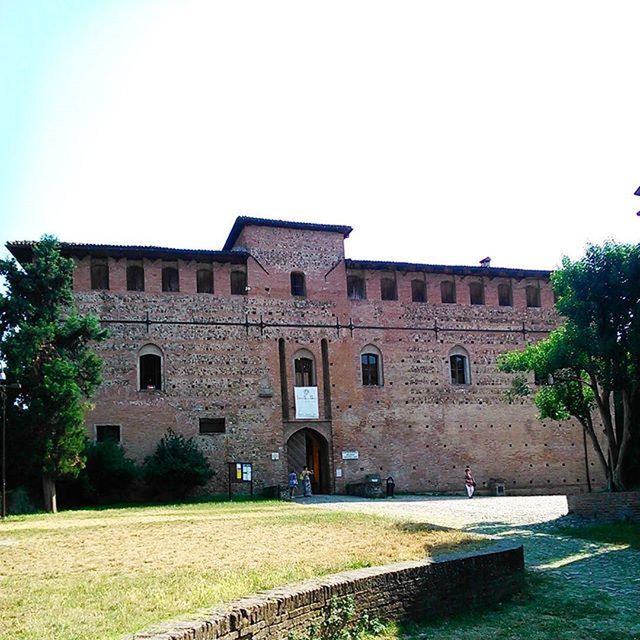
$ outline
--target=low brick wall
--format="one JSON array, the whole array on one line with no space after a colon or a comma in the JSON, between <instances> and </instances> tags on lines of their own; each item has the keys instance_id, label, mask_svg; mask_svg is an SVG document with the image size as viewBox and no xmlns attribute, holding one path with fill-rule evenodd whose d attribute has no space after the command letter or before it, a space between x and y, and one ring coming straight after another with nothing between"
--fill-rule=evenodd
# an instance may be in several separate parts
<instances>
[{"instance_id":1,"label":"low brick wall","mask_svg":"<svg viewBox=\"0 0 640 640\"><path fill-rule=\"evenodd\" d=\"M568 509L569 514L587 518L612 521L629 520L640 523L640 491L633 492L607 493L592 493L572 495L567 495Z\"/></svg>"},{"instance_id":2,"label":"low brick wall","mask_svg":"<svg viewBox=\"0 0 640 640\"><path fill-rule=\"evenodd\" d=\"M224 607L201 612L197 617L187 622L170 622L127 636L127 640L282 640L290 633L304 633L312 623L321 623L325 618L332 598L353 597L357 617L364 613L385 620L420 620L501 601L520 590L524 575L524 557L522 545L502 542L481 551L457 554L427 560L406 562L345 572L291 586L274 589L233 602Z\"/></svg>"}]
</instances>

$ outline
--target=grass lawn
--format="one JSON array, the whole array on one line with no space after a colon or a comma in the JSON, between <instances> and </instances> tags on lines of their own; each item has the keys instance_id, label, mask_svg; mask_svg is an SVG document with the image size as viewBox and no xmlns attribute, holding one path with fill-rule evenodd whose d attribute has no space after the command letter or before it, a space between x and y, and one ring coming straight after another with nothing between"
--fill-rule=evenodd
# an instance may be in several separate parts
<instances>
[{"instance_id":1,"label":"grass lawn","mask_svg":"<svg viewBox=\"0 0 640 640\"><path fill-rule=\"evenodd\" d=\"M190 504L80 511L10 518L0 526L0 639L77 640L117 638L156 622L177 617L263 589L342 570L418 558L473 541L472 537L461 532L430 529L428 525L407 527L393 521L366 515L329 512L282 502L257 501Z\"/></svg>"}]
</instances>

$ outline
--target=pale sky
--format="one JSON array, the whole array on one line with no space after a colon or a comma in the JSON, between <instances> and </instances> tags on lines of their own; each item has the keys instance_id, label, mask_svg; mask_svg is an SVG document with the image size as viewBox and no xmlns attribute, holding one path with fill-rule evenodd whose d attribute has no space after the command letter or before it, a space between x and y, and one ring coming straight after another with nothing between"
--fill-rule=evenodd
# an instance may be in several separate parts
<instances>
[{"instance_id":1,"label":"pale sky","mask_svg":"<svg viewBox=\"0 0 640 640\"><path fill-rule=\"evenodd\" d=\"M353 225L354 231L346 246L348 257L448 264L473 264L490 255L494 266L554 268L563 254L578 257L588 241L640 242L640 198L632 196L640 181L640 48L638 44L640 2L441 0L402 1L150 0L0 0L0 241L34 239L51 232L65 241L220 249L237 215Z\"/></svg>"}]
</instances>

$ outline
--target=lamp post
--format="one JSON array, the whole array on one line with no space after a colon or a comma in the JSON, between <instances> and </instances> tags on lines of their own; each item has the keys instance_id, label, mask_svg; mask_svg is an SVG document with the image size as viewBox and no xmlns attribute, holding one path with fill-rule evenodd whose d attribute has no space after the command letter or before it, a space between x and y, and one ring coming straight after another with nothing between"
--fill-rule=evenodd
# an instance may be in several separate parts
<instances>
[{"instance_id":1,"label":"lamp post","mask_svg":"<svg viewBox=\"0 0 640 640\"><path fill-rule=\"evenodd\" d=\"M20 389L20 385L16 383L7 384L4 371L0 369L0 393L2 400L2 432L1 436L2 446L1 471L1 481L2 503L0 516L3 521L6 517L7 507L6 482L6 407L7 389Z\"/></svg>"}]
</instances>

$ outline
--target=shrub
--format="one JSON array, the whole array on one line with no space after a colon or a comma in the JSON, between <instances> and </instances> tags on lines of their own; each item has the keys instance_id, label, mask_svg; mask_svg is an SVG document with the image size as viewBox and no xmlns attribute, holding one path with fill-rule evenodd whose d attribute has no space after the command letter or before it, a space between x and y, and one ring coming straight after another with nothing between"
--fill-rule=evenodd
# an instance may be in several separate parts
<instances>
[{"instance_id":1,"label":"shrub","mask_svg":"<svg viewBox=\"0 0 640 640\"><path fill-rule=\"evenodd\" d=\"M23 487L17 487L8 493L8 513L14 515L21 515L35 512L36 508L31 501L27 490Z\"/></svg>"},{"instance_id":2,"label":"shrub","mask_svg":"<svg viewBox=\"0 0 640 640\"><path fill-rule=\"evenodd\" d=\"M184 498L188 492L197 486L203 486L213 474L203 453L192 438L188 439L170 430L163 436L154 453L145 460L144 469L145 478L156 497L175 499Z\"/></svg>"},{"instance_id":3,"label":"shrub","mask_svg":"<svg viewBox=\"0 0 640 640\"><path fill-rule=\"evenodd\" d=\"M86 464L84 472L86 476L88 489L98 503L107 503L117 501L121 501L139 474L139 470L133 460L126 457L123 449L118 443L108 440L100 443L87 442L86 451Z\"/></svg>"}]
</instances>

